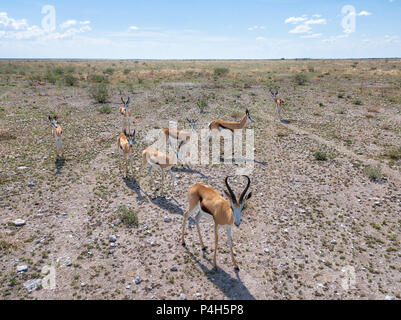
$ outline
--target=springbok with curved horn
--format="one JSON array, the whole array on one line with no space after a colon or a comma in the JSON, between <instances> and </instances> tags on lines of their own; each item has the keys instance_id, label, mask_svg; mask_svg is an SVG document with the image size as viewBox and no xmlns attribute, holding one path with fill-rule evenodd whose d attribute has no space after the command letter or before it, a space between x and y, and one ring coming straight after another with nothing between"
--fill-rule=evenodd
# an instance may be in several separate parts
<instances>
[{"instance_id":1,"label":"springbok with curved horn","mask_svg":"<svg viewBox=\"0 0 401 320\"><path fill-rule=\"evenodd\" d=\"M55 141L56 147L57 156L58 158L61 154L61 157L63 157L64 150L62 144L62 135L63 131L60 122L58 122L58 117L56 116L50 116L49 114L48 118L52 127L52 135Z\"/></svg>"},{"instance_id":2,"label":"springbok with curved horn","mask_svg":"<svg viewBox=\"0 0 401 320\"><path fill-rule=\"evenodd\" d=\"M211 136L216 137L218 131L227 130L231 131L232 135L234 135L234 130L236 130L244 128L248 121L252 123L256 121L251 117L248 109L246 109L246 113L240 122L231 121L217 120L212 121L209 125L209 129L211 133L206 139L206 142L210 140Z\"/></svg>"},{"instance_id":3,"label":"springbok with curved horn","mask_svg":"<svg viewBox=\"0 0 401 320\"><path fill-rule=\"evenodd\" d=\"M252 197L252 191L246 196L251 183L250 177L246 176L247 180L247 184L238 201L228 182L229 176L224 180L228 191L229 201L224 198L214 189L203 184L196 184L188 189L189 210L185 213L183 218L182 235L181 241L183 246L185 246L184 233L185 235L185 226L188 215L198 213L195 217L195 222L199 236L202 250L206 249L203 242L200 230L199 223L202 216L208 216L214 220L215 245L214 258L214 267L217 268L216 258L218 247L218 227L220 226L226 229L228 240L228 245L230 248L232 261L236 270L240 270L234 257L232 244L231 231L233 224L238 227L240 226L242 218L242 211L246 203Z\"/></svg>"},{"instance_id":4,"label":"springbok with curved horn","mask_svg":"<svg viewBox=\"0 0 401 320\"><path fill-rule=\"evenodd\" d=\"M120 134L117 140L119 152L120 153L119 166L120 171L121 169L121 156L124 155L126 167L126 177L128 177L128 162L129 160L130 171L131 169L131 174L134 175L133 170L133 155L134 151L133 146L135 139L136 130L134 129L131 135L129 132L128 134L126 130L123 131L125 132Z\"/></svg>"},{"instance_id":5,"label":"springbok with curved horn","mask_svg":"<svg viewBox=\"0 0 401 320\"><path fill-rule=\"evenodd\" d=\"M125 102L123 98L121 96L121 100L123 104L119 109L120 117L121 115L122 125L122 132L124 132L124 130L128 130L129 133L130 131L130 113L128 108L129 106L130 101L130 97L127 98L129 99Z\"/></svg>"},{"instance_id":6,"label":"springbok with curved horn","mask_svg":"<svg viewBox=\"0 0 401 320\"><path fill-rule=\"evenodd\" d=\"M277 98L277 96L279 93L279 91L278 90L274 91L271 89L269 89L272 96L276 105L276 110L277 114L279 117L280 121L282 120L281 115L281 111L284 104L284 100L280 98Z\"/></svg>"},{"instance_id":7,"label":"springbok with curved horn","mask_svg":"<svg viewBox=\"0 0 401 320\"><path fill-rule=\"evenodd\" d=\"M178 155L182 146L184 142L182 141L177 147L175 151L175 156L171 157L168 155L152 148L146 148L142 153L142 164L146 166L147 162L150 166L149 170L149 174L151 177L153 168L157 168L161 169L161 175L162 179L161 184L161 189L163 193L164 180L165 176L163 171L167 169L172 179L172 192L175 192L175 186L174 188L175 179L174 174L171 169L177 164ZM152 178L153 184L154 186L154 182Z\"/></svg>"}]
</instances>

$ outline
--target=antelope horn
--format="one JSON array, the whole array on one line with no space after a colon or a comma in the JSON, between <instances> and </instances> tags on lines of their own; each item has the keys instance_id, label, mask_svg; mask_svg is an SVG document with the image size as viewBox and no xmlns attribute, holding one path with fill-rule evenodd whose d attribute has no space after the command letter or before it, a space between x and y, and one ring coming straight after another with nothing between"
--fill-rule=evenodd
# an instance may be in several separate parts
<instances>
[{"instance_id":1,"label":"antelope horn","mask_svg":"<svg viewBox=\"0 0 401 320\"><path fill-rule=\"evenodd\" d=\"M243 203L242 202L250 186L251 181L249 177L250 176L245 176L244 174L244 177L246 177L248 181L248 183L246 187L242 193L239 200L239 203Z\"/></svg>"},{"instance_id":2,"label":"antelope horn","mask_svg":"<svg viewBox=\"0 0 401 320\"><path fill-rule=\"evenodd\" d=\"M124 105L125 105L125 103L122 97L121 96L121 100Z\"/></svg>"},{"instance_id":3,"label":"antelope horn","mask_svg":"<svg viewBox=\"0 0 401 320\"><path fill-rule=\"evenodd\" d=\"M229 192L233 202L236 204L238 203L235 195L228 183L228 178L229 180L230 176L227 176L225 180L225 182L228 192Z\"/></svg>"}]
</instances>

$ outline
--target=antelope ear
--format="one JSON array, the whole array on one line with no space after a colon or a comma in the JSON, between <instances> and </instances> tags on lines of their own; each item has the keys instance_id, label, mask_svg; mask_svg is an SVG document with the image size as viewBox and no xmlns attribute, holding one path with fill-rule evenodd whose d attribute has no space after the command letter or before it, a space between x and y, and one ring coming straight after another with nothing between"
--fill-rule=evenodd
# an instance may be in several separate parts
<instances>
[{"instance_id":1,"label":"antelope ear","mask_svg":"<svg viewBox=\"0 0 401 320\"><path fill-rule=\"evenodd\" d=\"M126 137L127 135L127 133L125 128L123 132Z\"/></svg>"},{"instance_id":2,"label":"antelope ear","mask_svg":"<svg viewBox=\"0 0 401 320\"><path fill-rule=\"evenodd\" d=\"M246 200L247 202L252 196L252 192L250 192L247 197Z\"/></svg>"},{"instance_id":3,"label":"antelope ear","mask_svg":"<svg viewBox=\"0 0 401 320\"><path fill-rule=\"evenodd\" d=\"M53 118L57 121L58 120L58 116L56 116Z\"/></svg>"},{"instance_id":4,"label":"antelope ear","mask_svg":"<svg viewBox=\"0 0 401 320\"><path fill-rule=\"evenodd\" d=\"M50 122L51 120L51 118L49 114L48 118Z\"/></svg>"}]
</instances>

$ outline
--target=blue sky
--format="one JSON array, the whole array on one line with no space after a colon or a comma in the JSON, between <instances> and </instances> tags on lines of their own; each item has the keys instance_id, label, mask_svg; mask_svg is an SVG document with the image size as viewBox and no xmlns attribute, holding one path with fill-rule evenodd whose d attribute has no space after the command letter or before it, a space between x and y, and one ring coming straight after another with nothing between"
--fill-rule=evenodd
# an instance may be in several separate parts
<instances>
[{"instance_id":1,"label":"blue sky","mask_svg":"<svg viewBox=\"0 0 401 320\"><path fill-rule=\"evenodd\" d=\"M98 58L121 59L269 59L290 58L348 58L401 57L401 0L328 1L268 0L231 1L225 0L193 0L179 1L169 0L129 1L117 0L113 1L65 0L51 1L3 0L0 5L0 58ZM41 12L45 5L54 6L55 20L48 17L43 26L42 21L52 11ZM55 21L55 30L48 29L49 21ZM342 13L344 6L348 9Z\"/></svg>"}]
</instances>

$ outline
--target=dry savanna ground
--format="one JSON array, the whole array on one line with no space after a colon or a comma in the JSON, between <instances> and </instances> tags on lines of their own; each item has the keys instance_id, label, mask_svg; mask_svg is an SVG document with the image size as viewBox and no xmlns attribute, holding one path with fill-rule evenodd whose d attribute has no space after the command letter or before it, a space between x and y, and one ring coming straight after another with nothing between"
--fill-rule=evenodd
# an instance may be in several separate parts
<instances>
[{"instance_id":1,"label":"dry savanna ground","mask_svg":"<svg viewBox=\"0 0 401 320\"><path fill-rule=\"evenodd\" d=\"M401 299L401 93L401 59L377 60L181 61L0 61L0 299L179 299L185 295L186 299ZM206 220L200 225L208 251L201 251L196 228L187 228L186 249L180 245L182 214L187 210L186 189L196 182L208 184L223 194L224 180L239 164L192 165L192 170L176 166L176 193L169 192L170 178L167 174L165 194L160 193L160 172L155 173L156 185L152 187L147 169L141 166L140 154L147 145L144 138L148 129L167 127L169 120L177 120L180 128L186 127L185 117L198 119L197 129L205 128L212 119L240 120L247 107L256 122L247 126L255 131L255 164L251 175L253 196L244 211L241 227L233 229L233 241L240 272L234 270L224 232L220 229L220 246L217 257L219 269L213 270L214 234L210 221ZM125 178L118 166L117 137L122 127L118 111L122 97L131 97L130 107L136 132L134 167L135 178ZM64 158L57 160L48 114L57 114L63 127ZM278 88L285 103L282 123L275 116L275 108L268 88ZM243 179L236 178L235 189L239 193L244 185ZM23 226L15 226L16 219L26 220ZM45 266L54 267L50 273L42 272ZM52 273L56 282L52 285Z\"/></svg>"}]
</instances>

